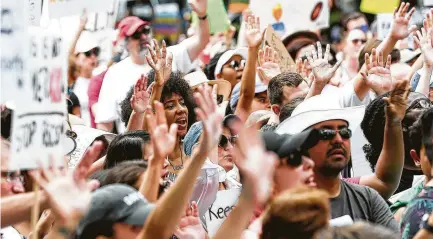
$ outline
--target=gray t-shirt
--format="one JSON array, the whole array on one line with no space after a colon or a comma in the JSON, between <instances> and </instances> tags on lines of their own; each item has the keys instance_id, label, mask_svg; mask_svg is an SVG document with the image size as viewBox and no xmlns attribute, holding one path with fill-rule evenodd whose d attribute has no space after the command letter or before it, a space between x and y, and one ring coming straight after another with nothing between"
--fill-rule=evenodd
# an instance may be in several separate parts
<instances>
[{"instance_id":1,"label":"gray t-shirt","mask_svg":"<svg viewBox=\"0 0 433 239\"><path fill-rule=\"evenodd\" d=\"M366 221L386 227L398 233L399 229L397 222L394 220L393 215L384 199L374 190L368 187L352 184L341 180L341 191L339 196L330 200L332 219L348 215L355 221L360 220Z\"/></svg>"}]
</instances>

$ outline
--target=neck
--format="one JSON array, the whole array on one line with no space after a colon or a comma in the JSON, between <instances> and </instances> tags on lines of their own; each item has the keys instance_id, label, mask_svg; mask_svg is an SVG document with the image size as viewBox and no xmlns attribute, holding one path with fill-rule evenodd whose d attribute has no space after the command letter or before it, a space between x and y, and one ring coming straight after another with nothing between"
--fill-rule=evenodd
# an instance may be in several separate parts
<instances>
[{"instance_id":1,"label":"neck","mask_svg":"<svg viewBox=\"0 0 433 239\"><path fill-rule=\"evenodd\" d=\"M82 70L80 76L84 77L85 78L91 78L92 76L92 71L88 70Z\"/></svg>"},{"instance_id":2,"label":"neck","mask_svg":"<svg viewBox=\"0 0 433 239\"><path fill-rule=\"evenodd\" d=\"M18 224L13 225L14 228L21 234L25 236L28 236L31 232L32 230L30 221L25 221L23 222L22 222Z\"/></svg>"},{"instance_id":3,"label":"neck","mask_svg":"<svg viewBox=\"0 0 433 239\"><path fill-rule=\"evenodd\" d=\"M146 64L146 61L144 57L142 57L138 54L131 54L131 58L132 62L138 65L142 65Z\"/></svg>"},{"instance_id":4,"label":"neck","mask_svg":"<svg viewBox=\"0 0 433 239\"><path fill-rule=\"evenodd\" d=\"M341 182L339 176L325 176L319 172L315 172L314 177L318 188L327 191L330 196L330 198L334 198L338 196L340 194L341 186Z\"/></svg>"},{"instance_id":5,"label":"neck","mask_svg":"<svg viewBox=\"0 0 433 239\"><path fill-rule=\"evenodd\" d=\"M179 138L172 153L168 155L168 159L169 157L170 161L175 162L180 161L180 159L182 155L183 149L183 145L180 140L180 138Z\"/></svg>"}]
</instances>

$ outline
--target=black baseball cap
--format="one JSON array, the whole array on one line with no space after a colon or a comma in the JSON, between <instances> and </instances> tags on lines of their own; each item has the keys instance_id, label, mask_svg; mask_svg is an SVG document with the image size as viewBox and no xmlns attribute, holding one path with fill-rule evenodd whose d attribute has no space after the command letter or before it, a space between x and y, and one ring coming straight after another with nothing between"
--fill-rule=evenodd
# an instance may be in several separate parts
<instances>
[{"instance_id":1,"label":"black baseball cap","mask_svg":"<svg viewBox=\"0 0 433 239\"><path fill-rule=\"evenodd\" d=\"M286 134L278 134L272 131L262 132L261 135L266 148L269 151L271 151L277 154L279 158L284 158L288 157L292 154L299 153L307 156L307 150L311 148L317 144L319 140L319 134L318 130L314 129L309 129L300 133L292 135Z\"/></svg>"},{"instance_id":2,"label":"black baseball cap","mask_svg":"<svg viewBox=\"0 0 433 239\"><path fill-rule=\"evenodd\" d=\"M89 210L79 223L77 230L77 238L80 239L95 238L100 235L109 237L113 235L112 226L116 223L123 223L131 225L140 226L144 225L147 218L155 207L155 204L150 203L145 199L143 195L133 188L127 185L121 184L112 184L100 188L93 192Z\"/></svg>"}]
</instances>

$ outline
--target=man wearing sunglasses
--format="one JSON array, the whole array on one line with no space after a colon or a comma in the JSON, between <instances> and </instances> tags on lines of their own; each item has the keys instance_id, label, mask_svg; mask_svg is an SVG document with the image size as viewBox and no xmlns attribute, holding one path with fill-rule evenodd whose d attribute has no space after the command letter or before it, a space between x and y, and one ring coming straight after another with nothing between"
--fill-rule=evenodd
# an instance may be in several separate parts
<instances>
[{"instance_id":1,"label":"man wearing sunglasses","mask_svg":"<svg viewBox=\"0 0 433 239\"><path fill-rule=\"evenodd\" d=\"M125 127L120 119L120 109L119 105L129 90L143 74L146 75L151 69L146 60L147 46L153 47L151 26L149 22L146 22L135 16L131 16L123 19L118 26L119 32L118 39L125 42L125 47L129 56L107 70L101 89L98 104L98 108L95 113L95 121L97 124L97 128L111 132L115 122L117 131L121 133L125 131ZM207 8L207 1L190 0L190 6L197 14L199 18L199 23L197 27L197 34L185 40L181 43L167 48L168 52L172 54L173 58L172 71L179 70L185 74L190 72L196 65L194 62L210 40L209 25L206 12Z\"/></svg>"}]
</instances>

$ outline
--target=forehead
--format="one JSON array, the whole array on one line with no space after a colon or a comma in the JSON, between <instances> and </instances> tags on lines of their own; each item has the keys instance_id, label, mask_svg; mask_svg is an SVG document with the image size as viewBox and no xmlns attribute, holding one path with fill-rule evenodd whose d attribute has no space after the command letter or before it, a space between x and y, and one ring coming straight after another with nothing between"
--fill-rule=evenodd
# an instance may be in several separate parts
<instances>
[{"instance_id":1,"label":"forehead","mask_svg":"<svg viewBox=\"0 0 433 239\"><path fill-rule=\"evenodd\" d=\"M311 127L317 129L324 128L335 128L348 127L348 123L346 121L342 120L330 120L322 122L316 124Z\"/></svg>"},{"instance_id":2,"label":"forehead","mask_svg":"<svg viewBox=\"0 0 433 239\"><path fill-rule=\"evenodd\" d=\"M362 31L358 29L353 29L355 30L351 30L348 35L348 40L359 39L365 39L366 37L365 33Z\"/></svg>"},{"instance_id":3,"label":"forehead","mask_svg":"<svg viewBox=\"0 0 433 239\"><path fill-rule=\"evenodd\" d=\"M183 100L183 97L176 93L171 93L173 94L168 95L163 99L163 103L165 103L171 101L178 101Z\"/></svg>"},{"instance_id":4,"label":"forehead","mask_svg":"<svg viewBox=\"0 0 433 239\"><path fill-rule=\"evenodd\" d=\"M260 98L266 98L267 96L267 91L266 91L259 93L255 94L255 97Z\"/></svg>"},{"instance_id":5,"label":"forehead","mask_svg":"<svg viewBox=\"0 0 433 239\"><path fill-rule=\"evenodd\" d=\"M357 28L363 25L368 24L365 18L364 17L360 17L355 19L350 20L347 24L347 28L350 30L356 28Z\"/></svg>"}]
</instances>

